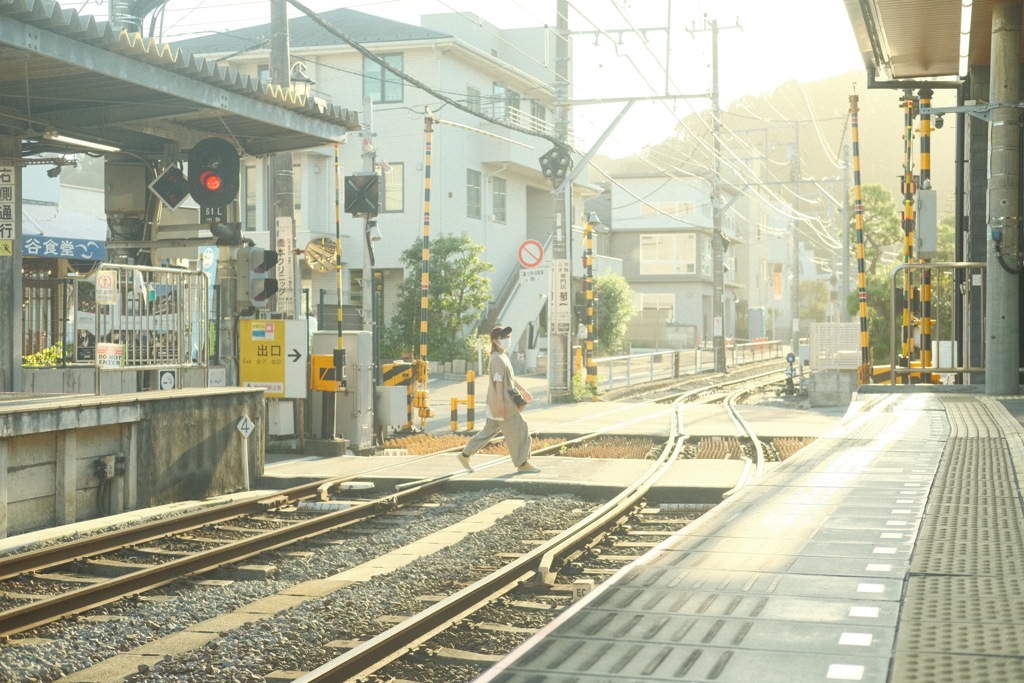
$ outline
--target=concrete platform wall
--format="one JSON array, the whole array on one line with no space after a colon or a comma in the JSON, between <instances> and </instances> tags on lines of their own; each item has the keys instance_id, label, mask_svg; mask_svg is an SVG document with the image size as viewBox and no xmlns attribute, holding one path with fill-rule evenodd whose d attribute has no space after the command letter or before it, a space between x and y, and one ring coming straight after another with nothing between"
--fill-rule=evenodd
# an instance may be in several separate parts
<instances>
[{"instance_id":1,"label":"concrete platform wall","mask_svg":"<svg viewBox=\"0 0 1024 683\"><path fill-rule=\"evenodd\" d=\"M224 494L244 489L263 472L265 453L265 401L262 390L234 388L148 392L132 395L21 398L0 402L0 469L7 477L0 491L0 537L89 519L126 510ZM247 414L257 427L246 441L236 425ZM107 479L97 471L104 462L113 468L113 476Z\"/></svg>"}]
</instances>

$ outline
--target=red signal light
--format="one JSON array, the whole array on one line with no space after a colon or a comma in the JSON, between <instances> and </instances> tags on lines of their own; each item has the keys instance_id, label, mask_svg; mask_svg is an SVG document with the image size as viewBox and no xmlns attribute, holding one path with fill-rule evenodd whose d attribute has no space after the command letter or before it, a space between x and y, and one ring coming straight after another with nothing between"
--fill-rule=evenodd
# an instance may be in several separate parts
<instances>
[{"instance_id":1,"label":"red signal light","mask_svg":"<svg viewBox=\"0 0 1024 683\"><path fill-rule=\"evenodd\" d=\"M217 191L221 188L222 182L220 175L212 171L204 171L201 175L200 180L201 184L209 191L213 192Z\"/></svg>"}]
</instances>

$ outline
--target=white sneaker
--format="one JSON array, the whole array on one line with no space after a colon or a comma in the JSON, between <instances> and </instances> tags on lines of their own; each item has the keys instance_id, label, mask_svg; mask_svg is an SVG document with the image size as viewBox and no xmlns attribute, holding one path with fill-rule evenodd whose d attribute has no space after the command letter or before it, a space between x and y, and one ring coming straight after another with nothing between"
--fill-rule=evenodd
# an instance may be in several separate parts
<instances>
[{"instance_id":1,"label":"white sneaker","mask_svg":"<svg viewBox=\"0 0 1024 683\"><path fill-rule=\"evenodd\" d=\"M457 454L457 459L467 472L475 472L470 463L469 457L462 453Z\"/></svg>"},{"instance_id":2,"label":"white sneaker","mask_svg":"<svg viewBox=\"0 0 1024 683\"><path fill-rule=\"evenodd\" d=\"M528 461L517 468L517 471L521 473L538 473L542 470L537 467Z\"/></svg>"}]
</instances>

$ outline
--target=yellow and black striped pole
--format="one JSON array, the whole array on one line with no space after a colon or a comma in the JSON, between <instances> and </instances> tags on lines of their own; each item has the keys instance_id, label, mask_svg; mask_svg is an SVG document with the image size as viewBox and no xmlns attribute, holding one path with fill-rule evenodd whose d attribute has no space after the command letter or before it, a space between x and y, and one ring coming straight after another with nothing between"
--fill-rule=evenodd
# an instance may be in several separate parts
<instances>
[{"instance_id":1,"label":"yellow and black striped pole","mask_svg":"<svg viewBox=\"0 0 1024 683\"><path fill-rule=\"evenodd\" d=\"M866 384L870 382L871 366L868 326L865 255L864 224L859 143L859 96L855 94L850 96L850 110L853 168L854 213L855 218L858 285L858 310L860 326L861 356L861 365L858 374L859 384Z\"/></svg>"},{"instance_id":2,"label":"yellow and black striped pole","mask_svg":"<svg viewBox=\"0 0 1024 683\"><path fill-rule=\"evenodd\" d=\"M467 430L473 430L475 425L475 381L476 377L474 371L471 370L467 372Z\"/></svg>"},{"instance_id":3,"label":"yellow and black striped pole","mask_svg":"<svg viewBox=\"0 0 1024 683\"><path fill-rule=\"evenodd\" d=\"M914 101L910 91L905 91L904 99L905 127L904 139L905 145L904 174L901 188L904 198L903 224L904 236L904 264L910 263L913 257L914 221L914 192L915 186L913 178L913 129ZM904 271L903 280L902 349L903 362L908 368L913 351L912 344L910 304L912 296L912 286L910 269Z\"/></svg>"},{"instance_id":4,"label":"yellow and black striped pole","mask_svg":"<svg viewBox=\"0 0 1024 683\"><path fill-rule=\"evenodd\" d=\"M419 387L415 401L421 420L421 427L425 427L427 418L431 416L429 405L429 394L427 386L429 372L427 357L428 345L429 277L431 194L432 133L433 117L428 113L425 119L424 175L424 189L421 288L420 319L420 345L416 376Z\"/></svg>"},{"instance_id":5,"label":"yellow and black striped pole","mask_svg":"<svg viewBox=\"0 0 1024 683\"><path fill-rule=\"evenodd\" d=\"M932 366L932 321L931 317L932 313L932 274L930 269L924 269L922 275L922 340L921 351L922 369L926 370ZM930 189L930 149L931 115L922 111L921 115L920 142L920 176L921 186L926 189ZM922 109L930 107L933 90L926 88L919 90L920 105ZM922 377L925 382L932 382L932 375L925 371Z\"/></svg>"},{"instance_id":6,"label":"yellow and black striped pole","mask_svg":"<svg viewBox=\"0 0 1024 683\"><path fill-rule=\"evenodd\" d=\"M343 309L342 301L343 291L343 281L340 219L341 215L341 193L342 183L340 162L339 145L335 143L334 148L335 180L335 225L336 239L335 260L336 272L337 306L336 316L337 320L337 352L335 356L335 377L337 381L336 387L339 392L346 387L345 374L345 358L343 342L343 327L342 323Z\"/></svg>"},{"instance_id":7,"label":"yellow and black striped pole","mask_svg":"<svg viewBox=\"0 0 1024 683\"><path fill-rule=\"evenodd\" d=\"M594 354L594 308L593 285L593 236L594 228L591 217L587 217L585 221L584 236L584 288L587 337L585 341L585 351L586 383L592 394L596 396L597 382L597 372Z\"/></svg>"}]
</instances>

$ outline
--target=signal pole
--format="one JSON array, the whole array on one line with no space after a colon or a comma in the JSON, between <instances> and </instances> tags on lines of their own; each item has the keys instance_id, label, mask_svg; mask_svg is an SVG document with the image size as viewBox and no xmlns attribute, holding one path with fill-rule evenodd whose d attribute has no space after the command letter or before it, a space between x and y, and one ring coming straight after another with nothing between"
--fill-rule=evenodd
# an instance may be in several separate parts
<instances>
[{"instance_id":1,"label":"signal pole","mask_svg":"<svg viewBox=\"0 0 1024 683\"><path fill-rule=\"evenodd\" d=\"M549 400L553 403L568 401L570 395L569 374L571 366L569 362L570 327L571 319L567 314L571 309L568 269L567 240L571 238L571 227L569 223L572 213L566 206L571 200L571 182L566 168L565 180L560 183L553 178L554 190L553 199L554 233L552 256L552 277L548 303L549 335L548 353L549 361L548 368ZM564 145L568 137L568 109L565 103L569 100L568 0L557 0L555 65L556 77L555 85L557 106L555 113L555 135Z\"/></svg>"},{"instance_id":2,"label":"signal pole","mask_svg":"<svg viewBox=\"0 0 1024 683\"><path fill-rule=\"evenodd\" d=\"M799 319L800 257L798 221L799 203L799 195L796 190L802 174L800 156L800 123L794 123L795 141L790 160L790 179L794 186L792 205L794 216L791 221L792 227L792 282L791 293L792 331L791 350L793 354L799 358L800 353L799 342L800 338Z\"/></svg>"},{"instance_id":3,"label":"signal pole","mask_svg":"<svg viewBox=\"0 0 1024 683\"><path fill-rule=\"evenodd\" d=\"M296 313L295 248L293 165L291 153L277 153L271 157L268 164L270 192L272 199L268 224L270 249L278 251L280 258L281 291L269 310L276 310L288 318L296 318ZM291 73L289 35L286 0L271 0L271 48L270 61L272 82L287 91L291 86Z\"/></svg>"}]
</instances>

